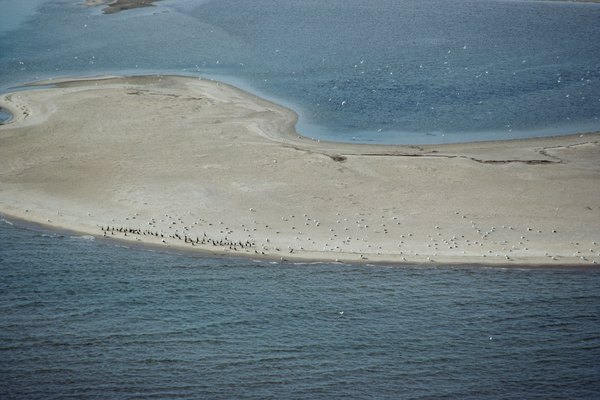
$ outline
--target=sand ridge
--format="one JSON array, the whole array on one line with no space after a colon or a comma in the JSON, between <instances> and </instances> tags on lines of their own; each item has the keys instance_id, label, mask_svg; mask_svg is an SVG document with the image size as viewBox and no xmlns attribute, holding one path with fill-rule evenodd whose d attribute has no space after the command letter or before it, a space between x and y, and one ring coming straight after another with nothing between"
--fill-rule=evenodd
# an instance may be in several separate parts
<instances>
[{"instance_id":1,"label":"sand ridge","mask_svg":"<svg viewBox=\"0 0 600 400\"><path fill-rule=\"evenodd\" d=\"M186 77L150 76L58 81L56 87L11 93L0 98L0 105L16 114L12 122L0 127L0 212L6 215L88 234L171 248L285 260L315 260L365 262L525 265L596 265L600 260L600 162L599 133L527 140L431 146L388 146L343 144L312 140L295 132L296 113L223 83Z\"/></svg>"},{"instance_id":2,"label":"sand ridge","mask_svg":"<svg viewBox=\"0 0 600 400\"><path fill-rule=\"evenodd\" d=\"M86 6L90 7L102 5L107 5L102 10L104 14L111 14L126 10L144 7L149 7L154 5L153 3L161 0L86 0L85 3Z\"/></svg>"}]
</instances>

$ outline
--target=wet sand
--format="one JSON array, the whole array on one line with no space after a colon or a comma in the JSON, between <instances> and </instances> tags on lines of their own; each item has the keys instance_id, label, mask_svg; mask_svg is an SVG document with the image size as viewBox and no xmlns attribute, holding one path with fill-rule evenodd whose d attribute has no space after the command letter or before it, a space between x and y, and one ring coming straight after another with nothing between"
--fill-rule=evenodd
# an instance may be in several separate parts
<instances>
[{"instance_id":1,"label":"wet sand","mask_svg":"<svg viewBox=\"0 0 600 400\"><path fill-rule=\"evenodd\" d=\"M316 260L362 262L568 266L593 266L600 262L600 133L514 141L424 146L388 146L343 144L311 140L295 132L296 113L225 84L191 78L150 76L63 81L54 88L18 92L0 97L0 106L13 112L14 120L0 127L0 214L101 237L178 249L280 260Z\"/></svg>"}]
</instances>

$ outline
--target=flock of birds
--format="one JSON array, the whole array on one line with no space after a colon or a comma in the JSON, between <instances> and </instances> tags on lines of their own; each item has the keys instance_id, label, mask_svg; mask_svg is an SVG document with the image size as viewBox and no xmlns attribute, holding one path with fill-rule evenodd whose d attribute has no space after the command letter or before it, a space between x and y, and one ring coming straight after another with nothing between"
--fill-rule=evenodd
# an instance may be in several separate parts
<instances>
[{"instance_id":1,"label":"flock of birds","mask_svg":"<svg viewBox=\"0 0 600 400\"><path fill-rule=\"evenodd\" d=\"M435 226L418 228L393 215L372 215L362 214L349 217L339 213L320 219L304 214L283 216L269 223L256 221L256 209L251 209L246 223L229 223L196 218L190 213L189 218L166 214L158 219L152 218L143 223L139 214L126 218L121 225L116 223L100 226L103 236L176 246L186 245L208 251L219 251L280 258L282 261L299 254L335 260L387 260L391 258L403 262L432 262L451 259L503 263L517 262L522 258L536 258L559 263L596 264L600 262L600 248L597 241L589 243L570 241L571 254L553 247L554 251L548 248L546 238L559 232L555 229L543 231L532 227L494 226L484 227L457 211L452 227Z\"/></svg>"}]
</instances>

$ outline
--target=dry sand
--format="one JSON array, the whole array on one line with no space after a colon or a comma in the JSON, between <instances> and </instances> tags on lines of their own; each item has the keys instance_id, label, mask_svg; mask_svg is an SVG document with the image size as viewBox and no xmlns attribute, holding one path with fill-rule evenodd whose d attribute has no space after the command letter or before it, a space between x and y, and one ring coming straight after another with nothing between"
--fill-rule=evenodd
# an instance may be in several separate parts
<instances>
[{"instance_id":1,"label":"dry sand","mask_svg":"<svg viewBox=\"0 0 600 400\"><path fill-rule=\"evenodd\" d=\"M296 118L294 112L227 85L211 81L179 77L112 77L60 82L57 87L22 91L0 97L0 106L13 111L14 121L0 127L0 212L5 215L89 234L177 249L185 249L288 260L313 260L409 263L525 265L593 265L600 262L600 133L515 141L429 146L376 146L318 142L298 135L294 129Z\"/></svg>"}]
</instances>

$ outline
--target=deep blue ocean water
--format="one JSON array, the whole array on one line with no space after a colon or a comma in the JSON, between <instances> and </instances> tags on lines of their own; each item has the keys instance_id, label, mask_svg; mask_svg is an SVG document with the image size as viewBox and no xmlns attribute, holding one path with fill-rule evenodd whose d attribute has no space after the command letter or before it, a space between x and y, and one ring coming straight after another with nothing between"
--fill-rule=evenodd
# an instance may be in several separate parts
<instances>
[{"instance_id":1,"label":"deep blue ocean water","mask_svg":"<svg viewBox=\"0 0 600 400\"><path fill-rule=\"evenodd\" d=\"M375 266L328 264L285 264L161 253L118 247L107 243L0 223L0 399L63 398L280 398L475 399L534 398L594 399L600 392L600 271ZM306 135L344 141L415 143L507 138L598 129L600 112L600 5L553 2L477 0L363 0L293 1L275 0L233 1L165 0L155 7L107 16L81 5L83 0L0 0L0 92L36 79L101 74L171 73L219 78L292 107L300 113L299 130Z\"/></svg>"},{"instance_id":2,"label":"deep blue ocean water","mask_svg":"<svg viewBox=\"0 0 600 400\"><path fill-rule=\"evenodd\" d=\"M275 264L245 260L194 257L124 248L71 236L34 231L0 224L0 398L228 398L251 399L279 398L426 399L594 399L600 392L600 271L589 271L406 267L322 264Z\"/></svg>"}]
</instances>

